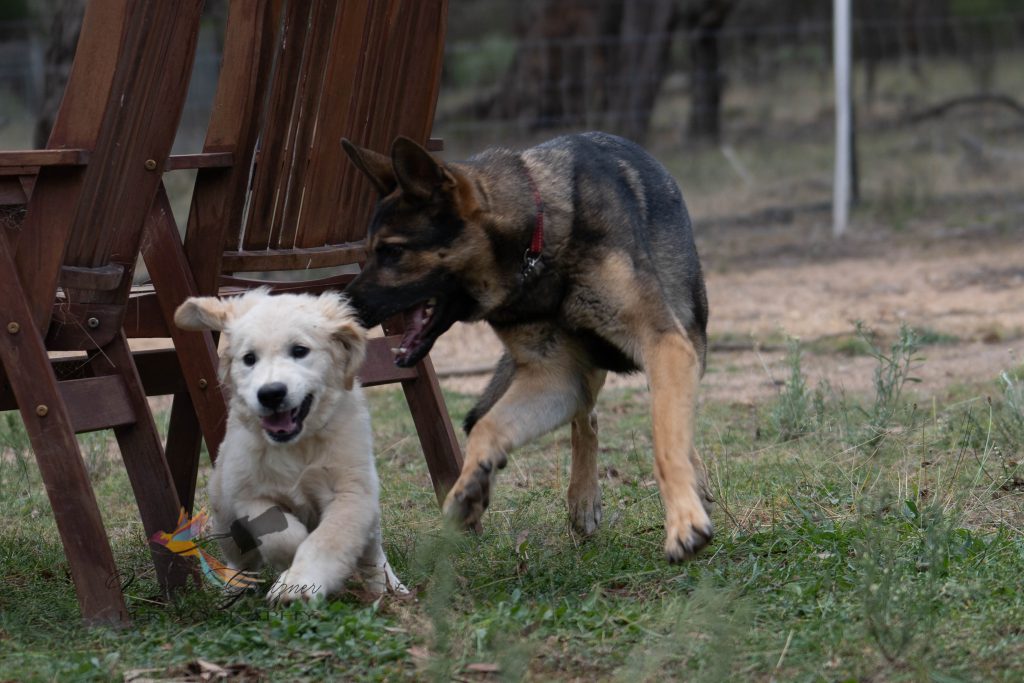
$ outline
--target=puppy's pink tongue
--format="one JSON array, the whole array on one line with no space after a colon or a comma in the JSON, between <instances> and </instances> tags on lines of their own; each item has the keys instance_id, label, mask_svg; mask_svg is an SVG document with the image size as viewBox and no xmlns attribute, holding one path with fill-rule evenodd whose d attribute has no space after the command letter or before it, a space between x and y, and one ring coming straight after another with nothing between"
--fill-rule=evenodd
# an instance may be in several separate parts
<instances>
[{"instance_id":1,"label":"puppy's pink tongue","mask_svg":"<svg viewBox=\"0 0 1024 683\"><path fill-rule=\"evenodd\" d=\"M297 426L293 418L292 411L288 411L276 412L261 418L261 424L265 430L278 432L289 432L294 430Z\"/></svg>"}]
</instances>

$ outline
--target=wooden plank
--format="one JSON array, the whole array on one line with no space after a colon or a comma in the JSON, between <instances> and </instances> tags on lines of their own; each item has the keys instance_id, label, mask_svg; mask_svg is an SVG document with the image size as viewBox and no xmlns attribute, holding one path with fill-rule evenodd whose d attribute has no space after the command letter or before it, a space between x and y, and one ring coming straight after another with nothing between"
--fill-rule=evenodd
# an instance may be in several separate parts
<instances>
[{"instance_id":1,"label":"wooden plank","mask_svg":"<svg viewBox=\"0 0 1024 683\"><path fill-rule=\"evenodd\" d=\"M125 315L122 325L126 335L130 338L169 338L171 334L163 317L155 292L151 288L143 292L133 292L125 309Z\"/></svg>"},{"instance_id":2,"label":"wooden plank","mask_svg":"<svg viewBox=\"0 0 1024 683\"><path fill-rule=\"evenodd\" d=\"M215 461L219 447L224 438L227 420L227 399L222 390L218 379L216 346L210 333L185 331L173 324L174 311L187 297L198 295L197 287L184 255L166 192L161 187L147 221L143 255L155 288L160 313L177 350L181 368L206 441L211 460Z\"/></svg>"},{"instance_id":3,"label":"wooden plank","mask_svg":"<svg viewBox=\"0 0 1024 683\"><path fill-rule=\"evenodd\" d=\"M119 53L120 40L128 12L129 0L110 0L87 3L74 61L69 76L68 83L47 144L48 149L74 148L92 149L97 140L111 91ZM15 254L29 254L16 259L20 281L28 296L37 330L46 331L53 296L57 286L59 270L84 179L86 167L43 167L39 171L31 196L25 221L12 246Z\"/></svg>"},{"instance_id":4,"label":"wooden plank","mask_svg":"<svg viewBox=\"0 0 1024 683\"><path fill-rule=\"evenodd\" d=\"M117 264L110 264L102 266L94 267L63 266L60 271L59 282L62 287L108 291L117 289L122 283L125 276L125 266Z\"/></svg>"},{"instance_id":5,"label":"wooden plank","mask_svg":"<svg viewBox=\"0 0 1024 683\"><path fill-rule=\"evenodd\" d=\"M365 52L366 36L380 20L381 5L361 0L347 4L346 11L337 16L333 32L335 37L326 73L325 92L321 100L316 144L311 157L308 177L311 181L306 190L309 200L304 208L298 228L297 245L308 247L331 243L356 242L364 237L368 215L354 214L349 210L349 199L353 194L373 196L372 185L349 163L340 146L340 138L347 137L359 141L354 132L362 126L358 116L387 115L383 112L356 111L352 103L370 95L364 90L372 85L372 80L363 76L367 63ZM347 228L339 223L354 217L360 225ZM341 238L342 234L356 234L353 238ZM323 193L329 181L328 195Z\"/></svg>"},{"instance_id":6,"label":"wooden plank","mask_svg":"<svg viewBox=\"0 0 1024 683\"><path fill-rule=\"evenodd\" d=\"M356 274L342 274L306 281L275 281L225 276L221 278L222 288L219 293L222 296L243 293L249 289L257 287L268 287L275 292L306 292L316 294L329 290L341 290L356 277Z\"/></svg>"},{"instance_id":7,"label":"wooden plank","mask_svg":"<svg viewBox=\"0 0 1024 683\"><path fill-rule=\"evenodd\" d=\"M360 380L363 386L370 387L400 381L411 380L417 378L419 373L418 367L406 368L400 368L394 364L394 354L390 351L401 344L402 335L394 335L370 339L367 345L366 359L359 373Z\"/></svg>"},{"instance_id":8,"label":"wooden plank","mask_svg":"<svg viewBox=\"0 0 1024 683\"><path fill-rule=\"evenodd\" d=\"M169 348L134 352L133 357L147 396L156 396L175 395L187 391L174 350ZM87 378L91 376L88 370L89 363L87 358L83 355L70 358L63 358L51 362L55 374L64 382L73 379ZM2 372L0 372L0 411L17 410L18 406L13 391Z\"/></svg>"},{"instance_id":9,"label":"wooden plank","mask_svg":"<svg viewBox=\"0 0 1024 683\"><path fill-rule=\"evenodd\" d=\"M0 206L15 206L27 204L28 197L18 177L4 177L0 170Z\"/></svg>"},{"instance_id":10,"label":"wooden plank","mask_svg":"<svg viewBox=\"0 0 1024 683\"><path fill-rule=\"evenodd\" d=\"M165 455L182 506L191 516L194 506L195 493L203 435L200 423L187 390L174 394L168 427L168 434Z\"/></svg>"},{"instance_id":11,"label":"wooden plank","mask_svg":"<svg viewBox=\"0 0 1024 683\"><path fill-rule=\"evenodd\" d=\"M359 263L365 261L366 255L365 243L360 242L311 248L282 249L258 251L228 251L221 256L224 272L248 272L315 269Z\"/></svg>"},{"instance_id":12,"label":"wooden plank","mask_svg":"<svg viewBox=\"0 0 1024 683\"><path fill-rule=\"evenodd\" d=\"M53 305L53 314L46 337L46 347L52 351L91 350L107 344L119 332L124 312L124 306L113 304L82 304L59 301Z\"/></svg>"},{"instance_id":13,"label":"wooden plank","mask_svg":"<svg viewBox=\"0 0 1024 683\"><path fill-rule=\"evenodd\" d=\"M279 177L278 184L282 199L282 208L274 230L279 233L271 237L271 245L286 248L305 245L296 243L297 228L302 210L311 197L307 196L305 184L311 158L318 150L319 128L318 113L325 86L328 56L333 44L333 28L335 17L339 12L339 4L334 0L316 0L312 12L311 24L313 28L312 37L307 41L299 85L292 114L295 133L293 147L292 161L288 168L288 173ZM351 7L346 5L346 15Z\"/></svg>"},{"instance_id":14,"label":"wooden plank","mask_svg":"<svg viewBox=\"0 0 1024 683\"><path fill-rule=\"evenodd\" d=\"M127 393L127 399L135 415L135 421L129 424L115 426L114 431L142 520L146 538L160 531L168 531L176 528L181 505L164 454L163 447L126 339L123 334L119 334L112 342L102 349L90 355L90 368L96 376L113 376L122 379ZM171 594L175 589L185 586L194 566L188 558L168 551L161 547L149 544L159 584L164 594Z\"/></svg>"},{"instance_id":15,"label":"wooden plank","mask_svg":"<svg viewBox=\"0 0 1024 683\"><path fill-rule=\"evenodd\" d=\"M288 176L295 135L293 113L295 109L296 85L300 80L300 74L309 28L311 4L307 2L290 2L287 6L284 26L278 43L276 63L260 138L260 164L255 168L247 221L242 238L242 249L257 250L274 246L273 236L279 232L278 220L283 201L278 180Z\"/></svg>"},{"instance_id":16,"label":"wooden plank","mask_svg":"<svg viewBox=\"0 0 1024 683\"><path fill-rule=\"evenodd\" d=\"M142 228L161 178L160 172L170 153L187 92L198 32L202 0L179 0L173 3L151 0L129 3L122 55L115 73L111 96L82 188L83 199L76 213L65 257L67 266L103 266L112 260L131 270L138 254Z\"/></svg>"},{"instance_id":17,"label":"wooden plank","mask_svg":"<svg viewBox=\"0 0 1024 683\"><path fill-rule=\"evenodd\" d=\"M88 164L90 156L89 150L77 148L69 149L20 150L10 151L0 151L0 167L29 167L56 166L80 166Z\"/></svg>"},{"instance_id":18,"label":"wooden plank","mask_svg":"<svg viewBox=\"0 0 1024 683\"><path fill-rule=\"evenodd\" d=\"M187 169L218 168L231 167L234 163L234 154L230 152L206 152L196 154L174 155L168 157L164 167L166 171L171 171Z\"/></svg>"},{"instance_id":19,"label":"wooden plank","mask_svg":"<svg viewBox=\"0 0 1024 683\"><path fill-rule=\"evenodd\" d=\"M122 378L115 376L94 377L63 381L57 385L66 406L74 432L81 433L130 424L135 421L135 415Z\"/></svg>"},{"instance_id":20,"label":"wooden plank","mask_svg":"<svg viewBox=\"0 0 1024 683\"><path fill-rule=\"evenodd\" d=\"M208 295L216 292L221 271L220 253L225 249L238 249L253 156L259 131L259 112L264 102L265 88L273 57L273 51L281 9L281 0L232 0L230 4L221 71L203 152L233 151L235 164L231 169L202 169L198 172L186 231L185 252L200 292Z\"/></svg>"},{"instance_id":21,"label":"wooden plank","mask_svg":"<svg viewBox=\"0 0 1024 683\"><path fill-rule=\"evenodd\" d=\"M117 576L117 570L85 465L71 426L71 419L61 397L42 339L34 325L26 294L18 281L14 262L4 235L0 231L0 313L5 329L0 330L0 360L18 404L35 454L72 574L83 618L88 623L126 624L128 616L118 581L111 578ZM14 333L10 332L12 323L18 326Z\"/></svg>"}]
</instances>

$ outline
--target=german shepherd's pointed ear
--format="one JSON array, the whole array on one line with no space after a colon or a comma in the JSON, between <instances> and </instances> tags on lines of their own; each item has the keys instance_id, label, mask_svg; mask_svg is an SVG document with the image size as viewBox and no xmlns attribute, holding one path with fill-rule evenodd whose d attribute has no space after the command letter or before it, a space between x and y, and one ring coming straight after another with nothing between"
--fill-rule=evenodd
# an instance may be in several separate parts
<instances>
[{"instance_id":1,"label":"german shepherd's pointed ear","mask_svg":"<svg viewBox=\"0 0 1024 683\"><path fill-rule=\"evenodd\" d=\"M391 158L387 156L368 149L358 147L345 137L341 142L343 149L355 165L371 182L382 197L391 193L397 186Z\"/></svg>"},{"instance_id":2,"label":"german shepherd's pointed ear","mask_svg":"<svg viewBox=\"0 0 1024 683\"><path fill-rule=\"evenodd\" d=\"M393 142L391 157L395 176L399 186L403 192L421 200L430 200L439 191L450 192L456 185L455 179L443 164L417 143L407 137L399 137Z\"/></svg>"}]
</instances>

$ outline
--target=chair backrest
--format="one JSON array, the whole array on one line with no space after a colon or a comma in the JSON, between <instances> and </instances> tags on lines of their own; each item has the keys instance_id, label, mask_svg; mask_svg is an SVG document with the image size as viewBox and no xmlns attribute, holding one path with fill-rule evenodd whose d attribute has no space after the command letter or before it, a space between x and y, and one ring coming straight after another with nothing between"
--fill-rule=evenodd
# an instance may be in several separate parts
<instances>
[{"instance_id":1,"label":"chair backrest","mask_svg":"<svg viewBox=\"0 0 1024 683\"><path fill-rule=\"evenodd\" d=\"M231 2L220 80L204 152L232 151L235 159L230 169L200 169L186 239L186 251L201 292L215 293L222 273L311 269L361 262L367 225L375 198L370 184L350 165L339 144L343 136L372 149L387 150L395 137L402 134L426 144L432 124L440 78L448 0L316 0L312 2L257 0L255 13L252 2Z\"/></svg>"},{"instance_id":2,"label":"chair backrest","mask_svg":"<svg viewBox=\"0 0 1024 683\"><path fill-rule=\"evenodd\" d=\"M170 6L156 1L98 0L88 4L72 71L46 150L32 152L40 166L16 244L17 262L22 285L29 295L37 323L45 334L57 285L77 294L77 300L104 303L125 303L131 283L131 274L138 254L144 222L159 184L184 104L198 32L202 0L190 0Z\"/></svg>"}]
</instances>

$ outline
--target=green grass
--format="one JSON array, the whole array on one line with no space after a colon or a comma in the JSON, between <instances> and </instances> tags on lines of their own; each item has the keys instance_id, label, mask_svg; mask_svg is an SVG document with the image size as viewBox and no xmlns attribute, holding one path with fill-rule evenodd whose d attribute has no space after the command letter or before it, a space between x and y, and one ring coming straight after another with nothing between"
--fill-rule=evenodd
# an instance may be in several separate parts
<instances>
[{"instance_id":1,"label":"green grass","mask_svg":"<svg viewBox=\"0 0 1024 683\"><path fill-rule=\"evenodd\" d=\"M1019 588L1024 568L1021 503L1024 473L1018 462L1024 450L1024 371L935 398L896 392L887 372L910 348L904 335L879 363L880 393L856 398L800 385L799 357L791 358L791 379L779 399L748 409L716 402L701 406L698 437L716 496L717 539L695 562L672 567L662 560L662 507L652 473L647 394L631 390L607 391L599 403L604 521L595 538L581 539L568 529L564 502L570 442L565 429L515 453L500 479L481 536L450 534L442 528L416 439L399 390L370 391L383 493L383 516L388 556L417 599L367 603L352 594L322 606L270 609L255 595L225 607L211 587L191 591L169 606L160 604L124 471L100 437L89 437L86 455L123 576L134 623L130 630L83 629L47 500L18 418L1 417L0 529L0 680L116 680L139 668L155 677L182 676L200 660L277 680L629 680L962 681L1017 680L1024 665L1024 598ZM470 397L449 395L449 407L458 420L472 404Z\"/></svg>"}]
</instances>

